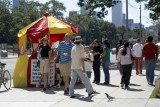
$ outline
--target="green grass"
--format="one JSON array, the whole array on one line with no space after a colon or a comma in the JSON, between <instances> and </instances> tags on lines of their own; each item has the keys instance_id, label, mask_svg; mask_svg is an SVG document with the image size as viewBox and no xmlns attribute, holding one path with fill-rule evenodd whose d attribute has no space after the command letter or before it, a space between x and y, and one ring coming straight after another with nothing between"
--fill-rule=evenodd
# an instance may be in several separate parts
<instances>
[{"instance_id":1,"label":"green grass","mask_svg":"<svg viewBox=\"0 0 160 107\"><path fill-rule=\"evenodd\" d=\"M151 93L150 98L160 98L160 89L156 95L155 90L153 90L152 95Z\"/></svg>"}]
</instances>

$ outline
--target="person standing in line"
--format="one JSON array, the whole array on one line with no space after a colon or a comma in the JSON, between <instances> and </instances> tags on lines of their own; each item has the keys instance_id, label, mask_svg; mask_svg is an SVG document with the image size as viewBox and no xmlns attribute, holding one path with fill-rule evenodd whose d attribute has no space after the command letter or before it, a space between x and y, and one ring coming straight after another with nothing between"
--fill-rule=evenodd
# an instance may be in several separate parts
<instances>
[{"instance_id":1,"label":"person standing in line","mask_svg":"<svg viewBox=\"0 0 160 107\"><path fill-rule=\"evenodd\" d=\"M39 84L40 87L41 82L42 78L44 81L44 86L43 91L46 91L47 88L48 74L50 70L50 68L49 70L50 66L51 54L50 55L51 47L50 49L48 38L44 37L43 37L41 41L42 41L42 45L39 46L40 56L41 56L40 59L40 67L41 75L40 79L41 77Z\"/></svg>"},{"instance_id":2,"label":"person standing in line","mask_svg":"<svg viewBox=\"0 0 160 107\"><path fill-rule=\"evenodd\" d=\"M131 55L134 56L133 52L129 47L129 42L127 42L129 41L125 42L123 48L120 49L118 53L118 61L121 67L122 72L121 85L122 89L123 88L125 84L125 89L129 89L128 85L129 85L131 74L132 68L132 64Z\"/></svg>"},{"instance_id":3,"label":"person standing in line","mask_svg":"<svg viewBox=\"0 0 160 107\"><path fill-rule=\"evenodd\" d=\"M84 48L82 44L81 46L81 42L82 40L80 36L76 36L75 39L75 44L72 49L71 54L71 59L72 57L71 64L71 70L72 70L71 74L71 78L69 92L70 98L72 98L77 97L74 94L74 87L78 76L79 76L82 82L87 90L89 96L95 93L95 92L92 87L90 82L85 72L84 59Z\"/></svg>"},{"instance_id":4,"label":"person standing in line","mask_svg":"<svg viewBox=\"0 0 160 107\"><path fill-rule=\"evenodd\" d=\"M62 78L63 76L64 86L64 95L67 95L69 91L69 79L71 72L71 50L73 46L72 42L70 40L70 35L67 33L65 36L65 41L62 41L59 46L58 49L58 53L57 57L61 57L59 59L59 67L61 74Z\"/></svg>"},{"instance_id":5,"label":"person standing in line","mask_svg":"<svg viewBox=\"0 0 160 107\"><path fill-rule=\"evenodd\" d=\"M102 84L107 85L111 84L110 83L110 76L109 71L110 57L110 44L108 40L104 40L103 44L104 44L103 52L101 58L102 56L103 61L102 59L102 65L105 77L105 82Z\"/></svg>"},{"instance_id":6,"label":"person standing in line","mask_svg":"<svg viewBox=\"0 0 160 107\"><path fill-rule=\"evenodd\" d=\"M93 55L90 51L90 50L89 46L85 46L84 51L84 59L85 71L90 81L92 70L93 62L94 58L93 60Z\"/></svg>"},{"instance_id":7,"label":"person standing in line","mask_svg":"<svg viewBox=\"0 0 160 107\"><path fill-rule=\"evenodd\" d=\"M154 37L150 36L147 38L147 43L144 44L142 54L142 60L144 56L145 58L146 72L146 78L149 85L153 85L154 77L154 75L155 65L158 58L159 53L158 48L153 42L152 44L153 38Z\"/></svg>"},{"instance_id":8,"label":"person standing in line","mask_svg":"<svg viewBox=\"0 0 160 107\"><path fill-rule=\"evenodd\" d=\"M136 73L137 76L139 74L142 75L142 58L141 60L143 46L140 42L140 39L137 39L137 44L136 42L133 46L133 51L135 56L134 60L135 59ZM138 68L139 68L139 69L138 70Z\"/></svg>"},{"instance_id":9,"label":"person standing in line","mask_svg":"<svg viewBox=\"0 0 160 107\"><path fill-rule=\"evenodd\" d=\"M99 41L96 39L95 39L92 44L93 46L92 52L94 57L93 65L94 77L93 83L99 84L100 82L100 67L101 63L100 60L100 56L102 53L103 52Z\"/></svg>"}]
</instances>

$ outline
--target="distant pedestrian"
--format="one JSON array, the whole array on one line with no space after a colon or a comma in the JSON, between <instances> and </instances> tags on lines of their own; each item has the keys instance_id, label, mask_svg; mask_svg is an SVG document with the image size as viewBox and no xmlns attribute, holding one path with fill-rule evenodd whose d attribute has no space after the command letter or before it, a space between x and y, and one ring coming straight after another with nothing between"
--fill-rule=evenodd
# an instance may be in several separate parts
<instances>
[{"instance_id":1,"label":"distant pedestrian","mask_svg":"<svg viewBox=\"0 0 160 107\"><path fill-rule=\"evenodd\" d=\"M158 58L159 52L158 53L158 48L153 42L152 44L153 38L152 36L149 36L147 40L147 44L146 42L143 47L142 60L144 56L145 58L146 72L146 78L149 85L153 85L154 77L154 75L155 65Z\"/></svg>"},{"instance_id":2,"label":"distant pedestrian","mask_svg":"<svg viewBox=\"0 0 160 107\"><path fill-rule=\"evenodd\" d=\"M88 78L85 72L84 59L84 48L82 44L81 46L81 42L82 40L80 36L76 36L75 39L75 46L73 46L71 53L71 59L72 57L71 66L71 70L72 70L71 74L71 78L69 92L70 98L72 98L77 97L74 94L74 87L78 76L79 76L82 82L87 90L88 94L90 95L95 93L95 92L92 87Z\"/></svg>"},{"instance_id":3,"label":"distant pedestrian","mask_svg":"<svg viewBox=\"0 0 160 107\"><path fill-rule=\"evenodd\" d=\"M136 71L136 75L141 74L142 74L142 58L141 60L143 46L140 42L140 39L137 39L137 41L133 46L133 50L135 57L135 61Z\"/></svg>"},{"instance_id":4,"label":"distant pedestrian","mask_svg":"<svg viewBox=\"0 0 160 107\"><path fill-rule=\"evenodd\" d=\"M93 65L93 62L94 58L93 60L93 55L90 51L90 47L89 46L85 46L84 51L84 59L85 71L90 81L92 70L93 66L92 68Z\"/></svg>"},{"instance_id":5,"label":"distant pedestrian","mask_svg":"<svg viewBox=\"0 0 160 107\"><path fill-rule=\"evenodd\" d=\"M62 41L59 46L58 49L58 53L57 57L61 57L59 59L59 67L61 74L62 78L63 76L64 86L64 95L68 94L69 90L69 78L71 74L71 50L73 46L73 44L70 39L70 35L67 33L65 36L65 41Z\"/></svg>"},{"instance_id":6,"label":"distant pedestrian","mask_svg":"<svg viewBox=\"0 0 160 107\"><path fill-rule=\"evenodd\" d=\"M110 57L110 44L108 40L106 40L108 39L104 40L103 44L104 44L102 56L102 65L104 73L105 78L105 82L102 84L107 85L111 84L110 83L110 76L109 71Z\"/></svg>"},{"instance_id":7,"label":"distant pedestrian","mask_svg":"<svg viewBox=\"0 0 160 107\"><path fill-rule=\"evenodd\" d=\"M103 51L101 47L100 42L96 39L95 39L92 44L93 46L92 51L94 58L93 64L94 78L93 83L99 84L100 82L100 64L101 66L100 55L101 55Z\"/></svg>"},{"instance_id":8,"label":"distant pedestrian","mask_svg":"<svg viewBox=\"0 0 160 107\"><path fill-rule=\"evenodd\" d=\"M132 51L129 46L129 42L127 42L129 41L125 42L123 48L120 49L118 53L118 61L120 64L122 72L121 85L121 87L124 87L124 84L126 89L130 88L128 87L130 80L132 68L132 63L131 56L135 56L134 55Z\"/></svg>"},{"instance_id":9,"label":"distant pedestrian","mask_svg":"<svg viewBox=\"0 0 160 107\"><path fill-rule=\"evenodd\" d=\"M124 47L124 43L127 42L128 42L125 38L122 42L122 44L123 45L119 46L118 51L119 52L120 49ZM118 61L117 61L118 63L117 64L117 68L118 68L121 75L122 75L122 70L120 65ZM118 58L116 59L118 60ZM119 53L117 53L117 54L118 54ZM118 56L117 55L117 57L118 57Z\"/></svg>"},{"instance_id":10,"label":"distant pedestrian","mask_svg":"<svg viewBox=\"0 0 160 107\"><path fill-rule=\"evenodd\" d=\"M119 40L119 42L117 46L116 47L116 61L117 59L119 48L120 47L123 45L123 41L121 40Z\"/></svg>"}]
</instances>

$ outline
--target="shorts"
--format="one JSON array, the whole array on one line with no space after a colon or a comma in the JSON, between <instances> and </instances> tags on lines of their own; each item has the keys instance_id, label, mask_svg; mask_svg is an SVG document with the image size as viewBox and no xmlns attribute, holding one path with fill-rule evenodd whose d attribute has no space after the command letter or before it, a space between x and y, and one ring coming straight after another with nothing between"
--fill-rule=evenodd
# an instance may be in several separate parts
<instances>
[{"instance_id":1,"label":"shorts","mask_svg":"<svg viewBox=\"0 0 160 107\"><path fill-rule=\"evenodd\" d=\"M91 73L93 72L89 71L86 71L87 77L90 78L91 78Z\"/></svg>"},{"instance_id":2,"label":"shorts","mask_svg":"<svg viewBox=\"0 0 160 107\"><path fill-rule=\"evenodd\" d=\"M59 64L59 67L61 76L69 76L70 78L71 72L71 62L70 62L63 64Z\"/></svg>"},{"instance_id":3,"label":"shorts","mask_svg":"<svg viewBox=\"0 0 160 107\"><path fill-rule=\"evenodd\" d=\"M40 70L41 74L45 73L49 73L50 72L49 61L48 59L40 59Z\"/></svg>"}]
</instances>

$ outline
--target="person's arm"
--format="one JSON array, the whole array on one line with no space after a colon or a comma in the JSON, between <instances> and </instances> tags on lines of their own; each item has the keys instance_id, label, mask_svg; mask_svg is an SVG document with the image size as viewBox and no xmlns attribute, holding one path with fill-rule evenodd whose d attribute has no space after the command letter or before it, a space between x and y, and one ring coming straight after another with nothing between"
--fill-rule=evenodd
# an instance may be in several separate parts
<instances>
[{"instance_id":1,"label":"person's arm","mask_svg":"<svg viewBox=\"0 0 160 107\"><path fill-rule=\"evenodd\" d=\"M51 49L49 45L48 46L48 53L49 63L51 60Z\"/></svg>"},{"instance_id":2,"label":"person's arm","mask_svg":"<svg viewBox=\"0 0 160 107\"><path fill-rule=\"evenodd\" d=\"M121 50L119 50L118 53L117 58L117 62L120 63L120 59L121 55L120 52L121 54Z\"/></svg>"},{"instance_id":3,"label":"person's arm","mask_svg":"<svg viewBox=\"0 0 160 107\"><path fill-rule=\"evenodd\" d=\"M99 55L101 53L99 52L93 52L94 57L95 55Z\"/></svg>"},{"instance_id":4,"label":"person's arm","mask_svg":"<svg viewBox=\"0 0 160 107\"><path fill-rule=\"evenodd\" d=\"M145 54L144 47L142 49L142 54L141 59L143 62L144 54Z\"/></svg>"},{"instance_id":5,"label":"person's arm","mask_svg":"<svg viewBox=\"0 0 160 107\"><path fill-rule=\"evenodd\" d=\"M60 43L57 49L57 52L55 57L54 59L55 63L56 61L60 56L60 48L61 44Z\"/></svg>"},{"instance_id":6,"label":"person's arm","mask_svg":"<svg viewBox=\"0 0 160 107\"><path fill-rule=\"evenodd\" d=\"M81 57L80 55L81 58L80 59L81 63L82 67L81 65L81 69L84 73L85 69L84 60L84 49L82 49L81 52Z\"/></svg>"},{"instance_id":7,"label":"person's arm","mask_svg":"<svg viewBox=\"0 0 160 107\"><path fill-rule=\"evenodd\" d=\"M102 55L101 53L101 58L104 58L106 55L106 51L103 51Z\"/></svg>"},{"instance_id":8,"label":"person's arm","mask_svg":"<svg viewBox=\"0 0 160 107\"><path fill-rule=\"evenodd\" d=\"M59 51L58 50L54 59L54 62L56 62L60 55Z\"/></svg>"},{"instance_id":9,"label":"person's arm","mask_svg":"<svg viewBox=\"0 0 160 107\"><path fill-rule=\"evenodd\" d=\"M158 47L157 45L156 51L155 55L156 53L156 60L158 60L159 52Z\"/></svg>"},{"instance_id":10,"label":"person's arm","mask_svg":"<svg viewBox=\"0 0 160 107\"><path fill-rule=\"evenodd\" d=\"M90 53L90 58L91 58L90 62L92 63L94 60L93 55L94 54Z\"/></svg>"}]
</instances>

